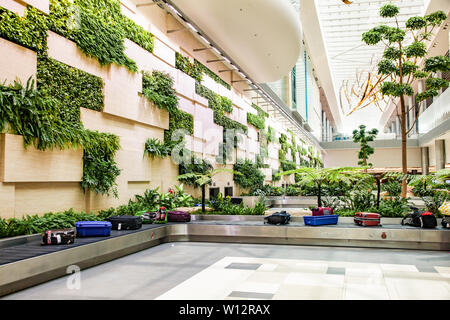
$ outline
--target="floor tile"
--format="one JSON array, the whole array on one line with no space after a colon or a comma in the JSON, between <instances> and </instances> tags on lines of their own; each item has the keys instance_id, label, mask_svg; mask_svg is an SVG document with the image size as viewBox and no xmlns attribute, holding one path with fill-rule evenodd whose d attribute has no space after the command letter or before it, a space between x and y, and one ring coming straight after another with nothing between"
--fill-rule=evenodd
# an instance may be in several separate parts
<instances>
[{"instance_id":1,"label":"floor tile","mask_svg":"<svg viewBox=\"0 0 450 320\"><path fill-rule=\"evenodd\" d=\"M328 267L327 272L325 273L330 274L332 274L345 275L346 269L344 268L338 268L332 267Z\"/></svg>"},{"instance_id":2,"label":"floor tile","mask_svg":"<svg viewBox=\"0 0 450 320\"><path fill-rule=\"evenodd\" d=\"M344 275L332 275L324 274L302 273L290 273L286 278L283 283L286 284L290 284L308 286L319 286L342 287L344 284Z\"/></svg>"},{"instance_id":3,"label":"floor tile","mask_svg":"<svg viewBox=\"0 0 450 320\"><path fill-rule=\"evenodd\" d=\"M415 272L419 272L416 267L417 266L411 265L392 264L380 264L382 271L404 271Z\"/></svg>"},{"instance_id":4,"label":"floor tile","mask_svg":"<svg viewBox=\"0 0 450 320\"><path fill-rule=\"evenodd\" d=\"M225 267L227 269L234 269L251 270L255 270L262 266L261 264L249 263L232 263Z\"/></svg>"},{"instance_id":5,"label":"floor tile","mask_svg":"<svg viewBox=\"0 0 450 320\"><path fill-rule=\"evenodd\" d=\"M419 272L435 273L439 272L432 266L420 266L416 265L416 267Z\"/></svg>"},{"instance_id":6,"label":"floor tile","mask_svg":"<svg viewBox=\"0 0 450 320\"><path fill-rule=\"evenodd\" d=\"M394 288L396 292L398 299L407 300L411 299L418 300L450 300L450 293L448 284L444 281L417 280L411 279L399 279L385 278L386 284L390 284L390 289Z\"/></svg>"},{"instance_id":7,"label":"floor tile","mask_svg":"<svg viewBox=\"0 0 450 320\"><path fill-rule=\"evenodd\" d=\"M371 284L371 285L364 284L346 283L344 293L344 299L349 300L386 300L390 299L386 286L382 285Z\"/></svg>"},{"instance_id":8,"label":"floor tile","mask_svg":"<svg viewBox=\"0 0 450 320\"><path fill-rule=\"evenodd\" d=\"M342 300L344 292L344 287L337 287L315 286L302 285L282 284L276 294L274 295L273 300Z\"/></svg>"},{"instance_id":9,"label":"floor tile","mask_svg":"<svg viewBox=\"0 0 450 320\"><path fill-rule=\"evenodd\" d=\"M273 298L274 294L269 293L251 292L237 291L233 291L227 296L230 297L234 297L252 299L267 299L269 300Z\"/></svg>"},{"instance_id":10,"label":"floor tile","mask_svg":"<svg viewBox=\"0 0 450 320\"><path fill-rule=\"evenodd\" d=\"M236 291L247 292L251 292L268 293L272 294L276 292L278 289L281 283L270 283L251 281L245 281L245 282L238 284L235 288Z\"/></svg>"},{"instance_id":11,"label":"floor tile","mask_svg":"<svg viewBox=\"0 0 450 320\"><path fill-rule=\"evenodd\" d=\"M247 281L266 283L273 283L280 284L284 281L288 274L286 273L267 271L268 272L264 271L261 272L259 268L258 270L251 274L247 279Z\"/></svg>"}]
</instances>

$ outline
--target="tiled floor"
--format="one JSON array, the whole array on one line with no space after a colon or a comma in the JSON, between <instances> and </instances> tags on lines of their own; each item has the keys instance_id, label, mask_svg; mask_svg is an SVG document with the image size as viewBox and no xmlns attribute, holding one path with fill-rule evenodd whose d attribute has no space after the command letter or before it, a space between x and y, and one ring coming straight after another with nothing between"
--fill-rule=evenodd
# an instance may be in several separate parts
<instances>
[{"instance_id":1,"label":"tiled floor","mask_svg":"<svg viewBox=\"0 0 450 320\"><path fill-rule=\"evenodd\" d=\"M417 299L446 300L450 299L450 268L442 267L417 267L413 265L365 263L334 261L253 258L241 257L226 257L156 298L175 300L188 299L253 299L275 299L342 300L356 300L361 299L366 300Z\"/></svg>"},{"instance_id":2,"label":"tiled floor","mask_svg":"<svg viewBox=\"0 0 450 320\"><path fill-rule=\"evenodd\" d=\"M120 300L133 299L141 300L156 299L206 299L210 300L273 299L293 300L308 299L348 300L401 299L445 299L450 300L450 253L443 251L406 250L306 246L181 242L164 244L81 271L80 275L80 288L75 289L68 286L71 276L62 277L1 298L2 299L116 299Z\"/></svg>"}]
</instances>

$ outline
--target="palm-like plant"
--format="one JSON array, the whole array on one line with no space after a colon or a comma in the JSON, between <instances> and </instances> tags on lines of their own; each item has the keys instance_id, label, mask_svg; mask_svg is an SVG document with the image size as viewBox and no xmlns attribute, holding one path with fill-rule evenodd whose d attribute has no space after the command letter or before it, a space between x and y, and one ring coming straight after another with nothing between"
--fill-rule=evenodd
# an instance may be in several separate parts
<instances>
[{"instance_id":1,"label":"palm-like plant","mask_svg":"<svg viewBox=\"0 0 450 320\"><path fill-rule=\"evenodd\" d=\"M361 173L362 168L348 167L326 168L316 168L305 167L297 169L281 172L277 174L277 176L295 174L305 183L312 183L316 185L318 189L317 198L318 196L318 207L322 207L322 189L323 185L330 183L335 183L341 181L345 183L353 183L357 179L364 177L365 175Z\"/></svg>"},{"instance_id":2,"label":"palm-like plant","mask_svg":"<svg viewBox=\"0 0 450 320\"><path fill-rule=\"evenodd\" d=\"M186 173L178 176L177 178L179 181L188 180L194 181L194 187L201 187L202 191L202 212L205 212L205 202L206 186L212 184L212 178L216 175L220 173L225 172L230 173L236 175L240 175L242 174L231 169L223 168L218 168L209 170L205 173Z\"/></svg>"}]
</instances>

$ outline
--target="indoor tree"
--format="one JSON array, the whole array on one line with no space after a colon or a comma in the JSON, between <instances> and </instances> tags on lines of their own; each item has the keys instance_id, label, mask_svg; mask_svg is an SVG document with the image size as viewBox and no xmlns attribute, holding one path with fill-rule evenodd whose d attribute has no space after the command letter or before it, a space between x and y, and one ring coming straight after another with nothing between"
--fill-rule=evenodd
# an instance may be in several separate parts
<instances>
[{"instance_id":1,"label":"indoor tree","mask_svg":"<svg viewBox=\"0 0 450 320\"><path fill-rule=\"evenodd\" d=\"M369 145L369 142L373 142L379 131L375 128L369 131L365 131L366 127L365 125L360 125L358 130L353 130L353 142L359 143L361 148L358 154L358 158L361 160L357 164L361 166L368 167L366 166L372 167L373 165L372 163L368 163L368 157L374 153L374 148Z\"/></svg>"},{"instance_id":2,"label":"indoor tree","mask_svg":"<svg viewBox=\"0 0 450 320\"><path fill-rule=\"evenodd\" d=\"M317 188L317 203L318 207L322 207L322 187L327 184L331 184L336 183L341 181L345 183L352 184L356 178L363 177L363 174L359 174L362 168L348 167L326 168L321 168L303 167L294 170L284 171L276 174L276 176L296 174L301 181L306 184L315 184Z\"/></svg>"},{"instance_id":3,"label":"indoor tree","mask_svg":"<svg viewBox=\"0 0 450 320\"><path fill-rule=\"evenodd\" d=\"M380 8L379 15L384 18L390 18L394 26L379 25L362 34L362 40L368 45L384 44L385 48L382 58L378 64L378 77L375 81L375 85L364 91L358 104L353 110L361 108L376 95L381 94L392 99L399 100L399 116L401 128L402 158L402 172L404 176L402 183L402 197L406 198L407 186L407 136L415 126L415 122L407 129L407 114L415 108L415 102L409 107L406 102L406 97L415 95L415 91L412 85L413 82L418 80L425 81L425 90L417 94L416 98L417 102L436 96L441 88L448 86L448 81L437 77L437 72L445 72L450 70L450 58L443 56L427 57L427 45L431 39L433 30L439 27L446 18L446 13L439 11L423 16L413 16L406 21L405 26L401 26L397 18L400 9L392 3L388 3Z\"/></svg>"}]
</instances>

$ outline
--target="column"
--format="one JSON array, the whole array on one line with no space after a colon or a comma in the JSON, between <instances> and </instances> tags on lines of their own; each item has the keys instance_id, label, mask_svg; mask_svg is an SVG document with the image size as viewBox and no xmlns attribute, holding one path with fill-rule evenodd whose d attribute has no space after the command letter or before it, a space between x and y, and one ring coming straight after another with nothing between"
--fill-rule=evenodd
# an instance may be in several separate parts
<instances>
[{"instance_id":1,"label":"column","mask_svg":"<svg viewBox=\"0 0 450 320\"><path fill-rule=\"evenodd\" d=\"M445 168L445 140L441 139L442 140L435 140L435 148L436 166L436 171L441 170Z\"/></svg>"},{"instance_id":2,"label":"column","mask_svg":"<svg viewBox=\"0 0 450 320\"><path fill-rule=\"evenodd\" d=\"M422 174L425 175L429 174L429 148L427 147L421 147L421 160L422 170Z\"/></svg>"}]
</instances>

